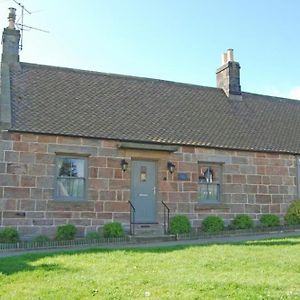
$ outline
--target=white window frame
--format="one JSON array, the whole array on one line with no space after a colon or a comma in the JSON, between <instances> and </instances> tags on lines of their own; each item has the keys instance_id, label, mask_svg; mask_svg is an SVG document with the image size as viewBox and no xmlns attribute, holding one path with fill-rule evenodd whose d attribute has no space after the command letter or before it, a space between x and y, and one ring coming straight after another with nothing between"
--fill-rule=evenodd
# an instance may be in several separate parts
<instances>
[{"instance_id":1,"label":"white window frame","mask_svg":"<svg viewBox=\"0 0 300 300\"><path fill-rule=\"evenodd\" d=\"M88 174L87 157L78 155L73 155L63 154L61 155L56 155L55 164L55 179L54 194L54 198L56 201L75 202L86 201L87 197L87 184ZM63 158L71 159L82 160L84 164L84 176L82 177L77 178L79 179L83 179L84 185L83 197L65 196L59 195L58 192L59 173L58 163L59 159L65 159Z\"/></svg>"}]
</instances>

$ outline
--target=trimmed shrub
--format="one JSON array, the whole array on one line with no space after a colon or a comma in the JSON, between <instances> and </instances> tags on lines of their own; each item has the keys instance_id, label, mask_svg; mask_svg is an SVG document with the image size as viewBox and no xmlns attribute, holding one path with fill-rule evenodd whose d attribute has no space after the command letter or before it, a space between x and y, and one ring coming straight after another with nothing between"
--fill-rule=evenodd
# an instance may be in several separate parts
<instances>
[{"instance_id":1,"label":"trimmed shrub","mask_svg":"<svg viewBox=\"0 0 300 300\"><path fill-rule=\"evenodd\" d=\"M224 222L220 217L216 216L207 216L202 222L202 227L201 227L204 232L212 233L216 233L224 230Z\"/></svg>"},{"instance_id":2,"label":"trimmed shrub","mask_svg":"<svg viewBox=\"0 0 300 300\"><path fill-rule=\"evenodd\" d=\"M104 237L109 238L123 237L124 236L124 232L123 228L121 224L117 222L111 222L113 223L108 223L103 226L103 233Z\"/></svg>"},{"instance_id":3,"label":"trimmed shrub","mask_svg":"<svg viewBox=\"0 0 300 300\"><path fill-rule=\"evenodd\" d=\"M11 228L9 227L7 228L2 229L4 230L0 230L0 243L16 243L20 241L20 239L18 231L14 228Z\"/></svg>"},{"instance_id":4,"label":"trimmed shrub","mask_svg":"<svg viewBox=\"0 0 300 300\"><path fill-rule=\"evenodd\" d=\"M289 207L285 216L284 219L285 220L287 224L291 225L295 225L300 224L300 200L294 200Z\"/></svg>"},{"instance_id":5,"label":"trimmed shrub","mask_svg":"<svg viewBox=\"0 0 300 300\"><path fill-rule=\"evenodd\" d=\"M49 242L50 240L51 239L47 236L45 235L40 235L36 236L33 240L33 242L42 243Z\"/></svg>"},{"instance_id":6,"label":"trimmed shrub","mask_svg":"<svg viewBox=\"0 0 300 300\"><path fill-rule=\"evenodd\" d=\"M57 227L57 229L55 239L58 240L73 240L75 236L77 230L75 226L72 224L64 224L66 225L61 225Z\"/></svg>"},{"instance_id":7,"label":"trimmed shrub","mask_svg":"<svg viewBox=\"0 0 300 300\"><path fill-rule=\"evenodd\" d=\"M284 219L285 219L285 222L289 225L296 225L300 224L299 221L299 217L297 215L291 214L290 215L286 215Z\"/></svg>"},{"instance_id":8,"label":"trimmed shrub","mask_svg":"<svg viewBox=\"0 0 300 300\"><path fill-rule=\"evenodd\" d=\"M254 223L252 219L248 215L244 214L239 214L241 215L237 215L232 221L230 225L230 228L235 229L249 229L254 227Z\"/></svg>"},{"instance_id":9,"label":"trimmed shrub","mask_svg":"<svg viewBox=\"0 0 300 300\"><path fill-rule=\"evenodd\" d=\"M261 216L260 221L261 225L264 227L270 227L279 226L280 224L280 220L278 216L273 214L265 214Z\"/></svg>"},{"instance_id":10,"label":"trimmed shrub","mask_svg":"<svg viewBox=\"0 0 300 300\"><path fill-rule=\"evenodd\" d=\"M179 215L175 216L170 219L169 232L172 234L181 234L190 233L191 229L191 225L189 220L187 216L182 215Z\"/></svg>"},{"instance_id":11,"label":"trimmed shrub","mask_svg":"<svg viewBox=\"0 0 300 300\"><path fill-rule=\"evenodd\" d=\"M90 231L92 232L88 232L86 235L86 239L89 240L99 240L101 237L100 233L95 231Z\"/></svg>"}]
</instances>

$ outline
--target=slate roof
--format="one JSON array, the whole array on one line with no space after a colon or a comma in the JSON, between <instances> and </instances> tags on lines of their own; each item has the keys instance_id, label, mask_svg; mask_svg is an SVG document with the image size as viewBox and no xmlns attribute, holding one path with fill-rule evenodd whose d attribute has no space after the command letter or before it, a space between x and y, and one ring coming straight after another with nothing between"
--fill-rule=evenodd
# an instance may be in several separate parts
<instances>
[{"instance_id":1,"label":"slate roof","mask_svg":"<svg viewBox=\"0 0 300 300\"><path fill-rule=\"evenodd\" d=\"M20 69L11 70L12 120L12 130L17 131L113 139L127 141L145 142L184 145L192 145L232 149L295 153L300 153L300 101L247 93L243 93L242 101L228 99L221 89L159 80L62 68L49 66L20 63Z\"/></svg>"}]
</instances>

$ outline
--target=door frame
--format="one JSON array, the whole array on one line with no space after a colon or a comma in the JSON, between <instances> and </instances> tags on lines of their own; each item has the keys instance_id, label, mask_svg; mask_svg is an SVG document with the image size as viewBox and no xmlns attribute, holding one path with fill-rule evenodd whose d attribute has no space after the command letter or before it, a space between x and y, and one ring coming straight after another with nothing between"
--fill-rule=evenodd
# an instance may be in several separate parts
<instances>
[{"instance_id":1,"label":"door frame","mask_svg":"<svg viewBox=\"0 0 300 300\"><path fill-rule=\"evenodd\" d=\"M155 171L154 172L154 180L156 191L154 197L154 221L152 222L136 222L135 220L135 224L157 224L158 222L158 207L157 203L158 195L158 164L157 160L141 158L132 158L131 161L131 189L130 193L131 195L130 199L134 206L134 203L133 198L134 194L133 192L134 190L133 185L134 187L133 172L134 174L133 168L134 170L133 166L134 162L138 161L140 162L144 161L149 162L153 162L154 164Z\"/></svg>"}]
</instances>

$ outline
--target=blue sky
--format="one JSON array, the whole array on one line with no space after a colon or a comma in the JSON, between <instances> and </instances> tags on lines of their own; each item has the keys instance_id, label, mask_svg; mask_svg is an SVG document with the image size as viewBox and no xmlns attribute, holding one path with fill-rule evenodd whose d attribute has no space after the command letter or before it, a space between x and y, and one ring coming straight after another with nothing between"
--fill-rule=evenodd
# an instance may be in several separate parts
<instances>
[{"instance_id":1,"label":"blue sky","mask_svg":"<svg viewBox=\"0 0 300 300\"><path fill-rule=\"evenodd\" d=\"M103 72L133 75L215 87L215 71L221 64L221 54L229 48L234 48L235 60L241 64L241 85L243 91L295 98L300 99L300 0L181 0L42 0L19 0L32 14L25 14L24 24L51 31L47 33L32 30L24 32L24 48L20 54L21 61L92 70ZM15 7L20 15L20 9L13 0L0 0L0 24L2 28L7 26L8 7Z\"/></svg>"}]
</instances>

